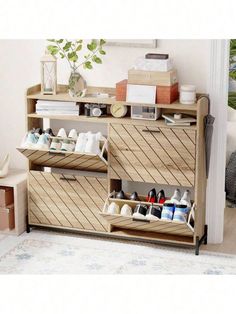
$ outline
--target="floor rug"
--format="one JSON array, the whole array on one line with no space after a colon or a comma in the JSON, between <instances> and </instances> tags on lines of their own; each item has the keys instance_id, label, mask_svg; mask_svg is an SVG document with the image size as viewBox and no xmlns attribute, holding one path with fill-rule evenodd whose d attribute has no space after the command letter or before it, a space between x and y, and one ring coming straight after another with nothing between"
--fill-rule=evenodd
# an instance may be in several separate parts
<instances>
[{"instance_id":1,"label":"floor rug","mask_svg":"<svg viewBox=\"0 0 236 314\"><path fill-rule=\"evenodd\" d=\"M133 242L96 238L82 235L75 235L59 233L48 231L34 230L28 234L24 234L19 237L0 235L0 274L220 274L236 274L236 256L201 251L199 256L195 256L192 249L175 248L168 246L135 243Z\"/></svg>"}]
</instances>

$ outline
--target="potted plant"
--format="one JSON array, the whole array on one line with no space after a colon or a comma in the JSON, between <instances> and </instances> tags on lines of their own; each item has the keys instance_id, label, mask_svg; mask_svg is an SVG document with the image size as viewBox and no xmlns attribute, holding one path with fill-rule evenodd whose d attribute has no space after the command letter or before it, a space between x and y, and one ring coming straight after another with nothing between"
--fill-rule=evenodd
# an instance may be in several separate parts
<instances>
[{"instance_id":1,"label":"potted plant","mask_svg":"<svg viewBox=\"0 0 236 314\"><path fill-rule=\"evenodd\" d=\"M84 92L86 88L86 83L81 75L78 70L82 65L84 69L93 69L93 63L102 64L101 56L106 54L103 47L105 43L106 43L104 39L97 40L93 39L87 44L87 53L83 56L83 60L79 60L80 54L83 48L84 43L82 39L77 39L72 41L65 39L47 39L50 43L47 48L51 55L55 56L59 56L63 59L66 59L70 67L71 71L68 84L69 94L73 97L79 96L83 96Z\"/></svg>"},{"instance_id":2,"label":"potted plant","mask_svg":"<svg viewBox=\"0 0 236 314\"><path fill-rule=\"evenodd\" d=\"M236 109L236 39L231 39L230 42L230 49L229 68L229 91L228 104L231 108Z\"/></svg>"}]
</instances>

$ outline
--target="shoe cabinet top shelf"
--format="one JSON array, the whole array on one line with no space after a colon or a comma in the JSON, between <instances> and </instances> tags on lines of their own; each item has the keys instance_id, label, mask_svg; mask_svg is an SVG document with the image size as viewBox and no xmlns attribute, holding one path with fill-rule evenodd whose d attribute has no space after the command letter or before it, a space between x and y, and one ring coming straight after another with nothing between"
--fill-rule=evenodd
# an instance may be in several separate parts
<instances>
[{"instance_id":1,"label":"shoe cabinet top shelf","mask_svg":"<svg viewBox=\"0 0 236 314\"><path fill-rule=\"evenodd\" d=\"M83 97L76 97L72 98L69 94L67 85L58 85L57 95L44 95L40 93L40 85L36 85L28 89L27 94L27 99L41 100L62 101L66 101L86 103L99 103L111 105L115 103L121 103L128 106L133 106L136 104L132 103L133 104L123 101L116 101L115 96L115 88L103 87L87 87L87 94ZM183 105L178 102L175 102L171 104L157 104L156 106L159 108L165 109L180 110L196 112L198 107L197 103L193 105ZM97 93L106 93L111 96L108 98L102 98L93 96ZM141 104L148 106L153 106L153 104Z\"/></svg>"}]
</instances>

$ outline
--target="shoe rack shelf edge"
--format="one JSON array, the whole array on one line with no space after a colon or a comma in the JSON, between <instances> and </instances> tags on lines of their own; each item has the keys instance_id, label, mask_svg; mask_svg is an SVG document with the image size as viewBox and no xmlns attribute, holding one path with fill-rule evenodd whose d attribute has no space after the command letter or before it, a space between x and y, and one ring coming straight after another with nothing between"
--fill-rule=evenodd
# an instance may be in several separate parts
<instances>
[{"instance_id":1,"label":"shoe rack shelf edge","mask_svg":"<svg viewBox=\"0 0 236 314\"><path fill-rule=\"evenodd\" d=\"M48 227L85 233L93 233L104 236L151 242L159 242L196 247L197 252L202 240L206 241L205 214L205 203L206 185L204 131L203 118L208 112L208 104L205 98L200 99L194 106L184 106L177 103L169 105L157 104L166 114L172 110L197 115L197 125L189 127L173 128L166 126L162 120L153 121L135 120L128 118L117 119L112 117L106 118L87 118L83 116L74 117L62 116L42 116L35 114L35 106L37 99L72 101L98 103L97 98L91 97L72 99L67 95L67 86L59 84L59 93L54 96L40 95L40 84L28 89L26 95L26 124L27 130L37 127L43 127L43 118L54 119L106 123L108 128L108 164L101 164L100 167L108 174L102 178L96 175L87 177L86 175L76 176L77 175L66 176L58 174L45 173L42 167L48 164L38 163L29 158L28 195L28 232L30 226ZM137 227L146 224L137 222L127 221L124 225L111 223L111 218L102 213L103 206L112 191L120 189L122 180L138 182L187 187L192 187L195 191L195 200L196 207L194 229L190 226L177 224L168 225L163 222L151 222L151 227ZM89 93L106 92L113 95L116 89L108 88L89 87ZM101 103L111 104L115 102L114 98L110 99L100 99ZM98 172L98 169L94 168L90 170ZM37 188L40 183L42 188ZM91 192L95 194L91 198Z\"/></svg>"}]
</instances>

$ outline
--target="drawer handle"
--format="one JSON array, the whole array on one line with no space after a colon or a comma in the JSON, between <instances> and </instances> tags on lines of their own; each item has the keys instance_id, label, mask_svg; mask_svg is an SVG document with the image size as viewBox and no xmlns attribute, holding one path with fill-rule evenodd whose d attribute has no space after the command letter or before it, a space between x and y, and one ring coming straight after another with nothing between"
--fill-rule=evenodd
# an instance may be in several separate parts
<instances>
[{"instance_id":1,"label":"drawer handle","mask_svg":"<svg viewBox=\"0 0 236 314\"><path fill-rule=\"evenodd\" d=\"M76 181L76 178L72 178L60 177L60 180L69 181Z\"/></svg>"},{"instance_id":2,"label":"drawer handle","mask_svg":"<svg viewBox=\"0 0 236 314\"><path fill-rule=\"evenodd\" d=\"M66 153L58 152L57 152L49 151L49 155L52 155L63 156L64 158L65 154Z\"/></svg>"},{"instance_id":3,"label":"drawer handle","mask_svg":"<svg viewBox=\"0 0 236 314\"><path fill-rule=\"evenodd\" d=\"M150 220L143 219L133 218L132 220L135 222L139 222L150 223Z\"/></svg>"},{"instance_id":4,"label":"drawer handle","mask_svg":"<svg viewBox=\"0 0 236 314\"><path fill-rule=\"evenodd\" d=\"M160 130L155 130L143 129L142 132L156 133L160 133Z\"/></svg>"}]
</instances>

